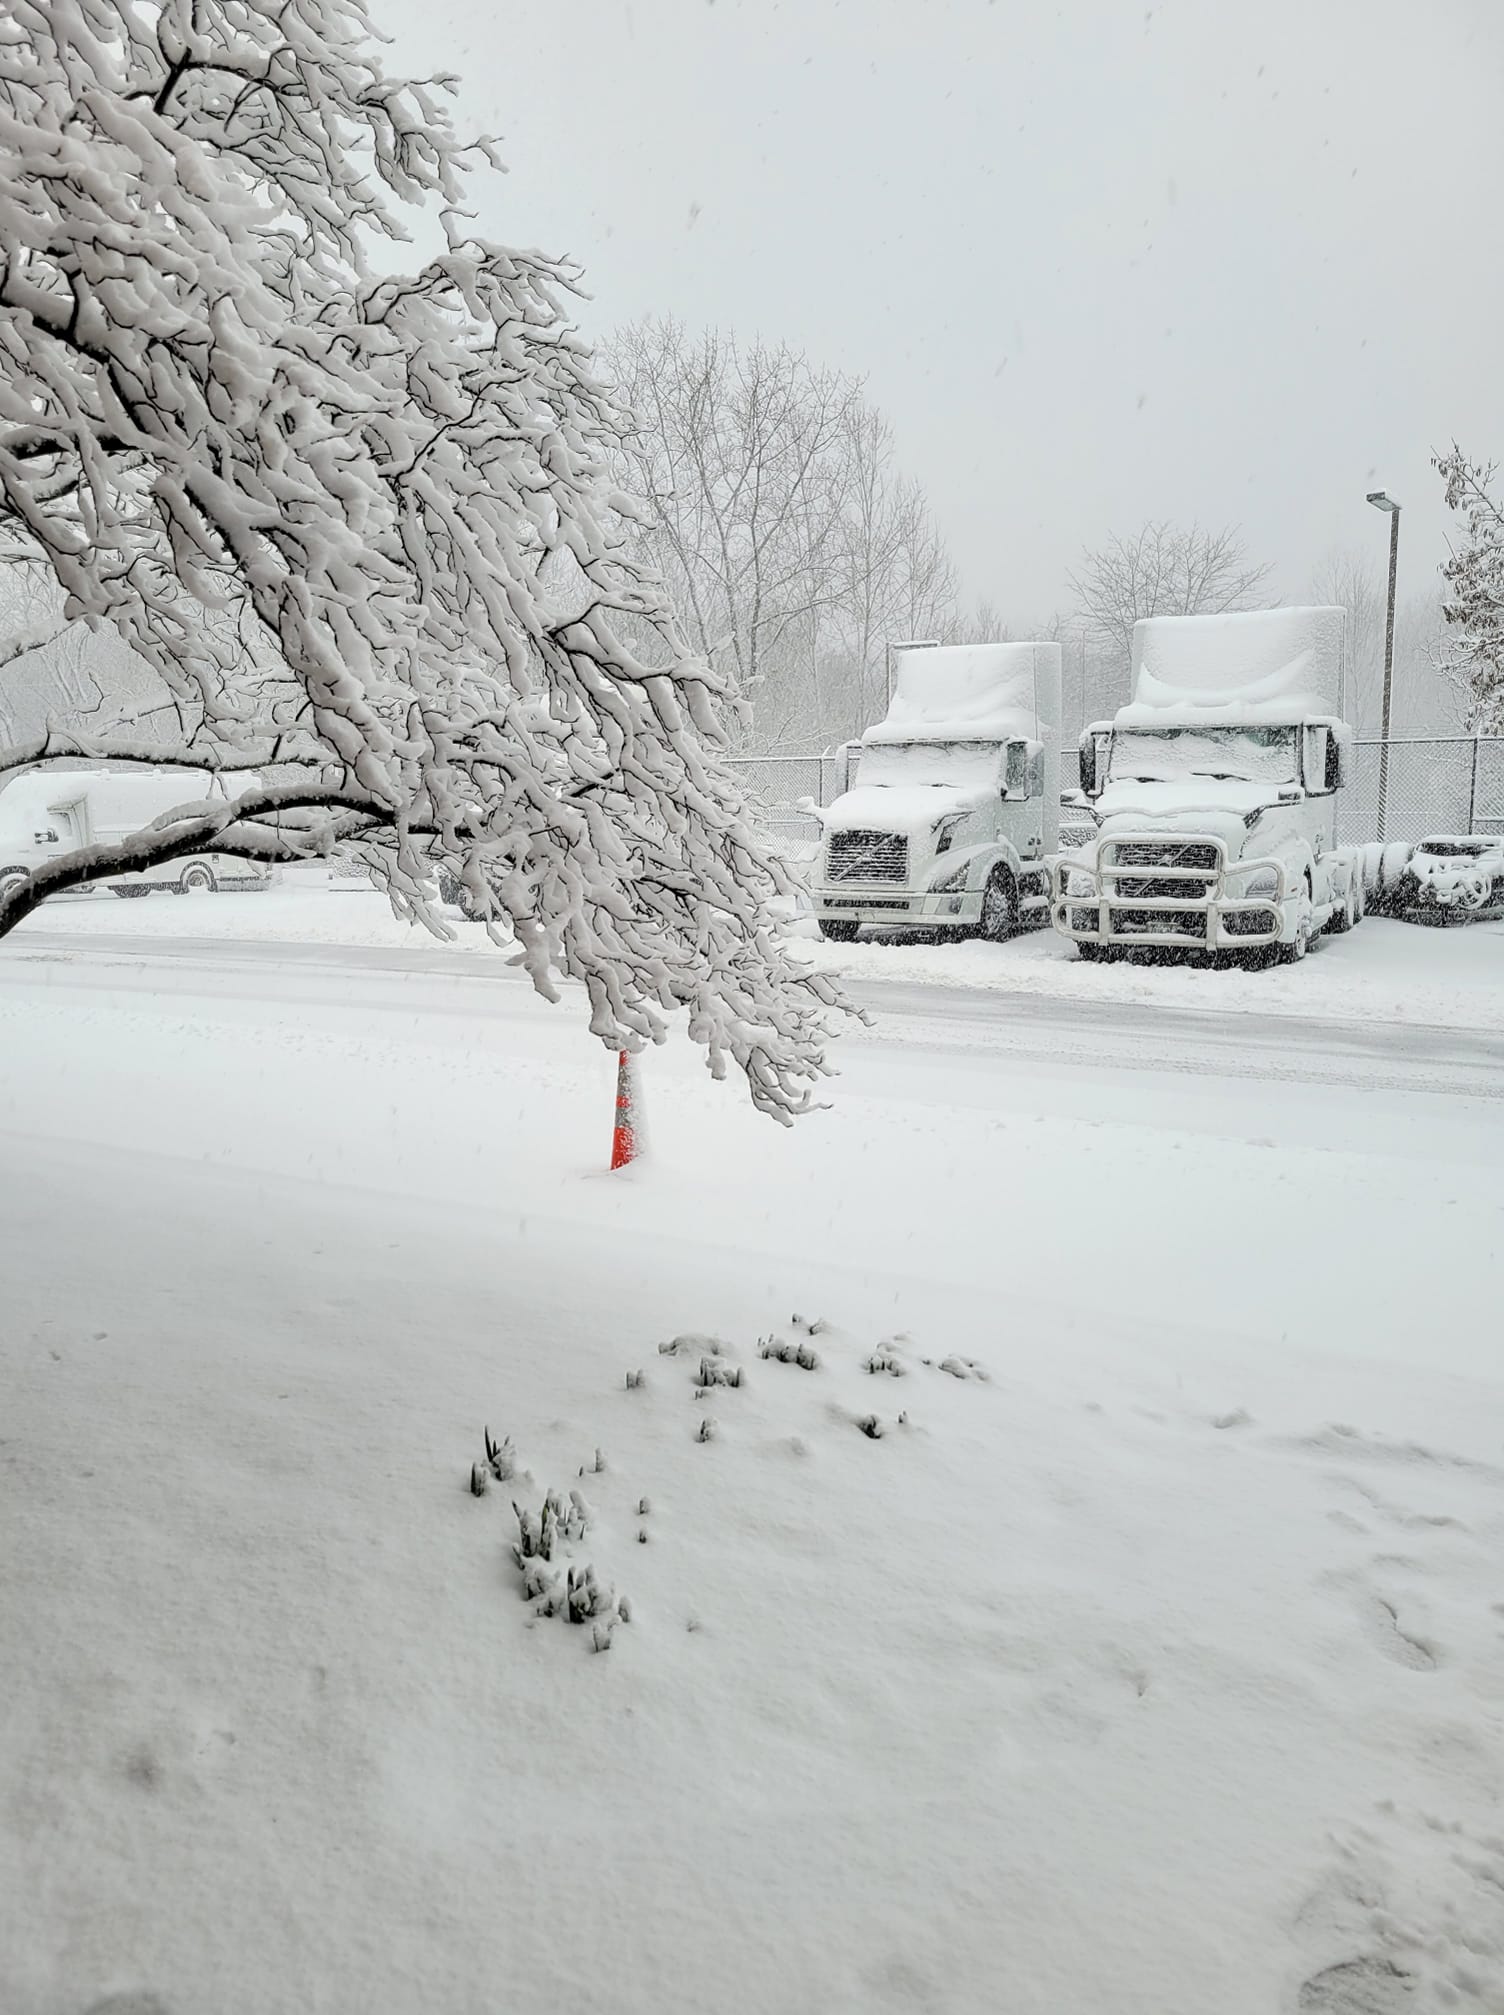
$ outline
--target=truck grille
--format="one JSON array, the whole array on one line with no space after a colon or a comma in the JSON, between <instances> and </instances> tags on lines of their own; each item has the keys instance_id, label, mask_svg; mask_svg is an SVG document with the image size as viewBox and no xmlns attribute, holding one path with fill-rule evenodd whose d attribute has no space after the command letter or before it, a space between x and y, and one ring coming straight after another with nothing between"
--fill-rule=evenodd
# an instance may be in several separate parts
<instances>
[{"instance_id":1,"label":"truck grille","mask_svg":"<svg viewBox=\"0 0 1504 2015\"><path fill-rule=\"evenodd\" d=\"M1125 898L1171 900L1180 900L1195 894L1198 885L1179 878L1132 876L1118 876L1114 878L1113 891L1115 895Z\"/></svg>"},{"instance_id":2,"label":"truck grille","mask_svg":"<svg viewBox=\"0 0 1504 2015\"><path fill-rule=\"evenodd\" d=\"M1178 868L1215 874L1219 867L1219 852L1214 844L1193 841L1189 842L1126 842L1113 844L1112 863L1119 867L1156 868Z\"/></svg>"},{"instance_id":3,"label":"truck grille","mask_svg":"<svg viewBox=\"0 0 1504 2015\"><path fill-rule=\"evenodd\" d=\"M903 884L907 878L908 841L901 835L865 830L850 830L832 834L828 842L826 858L827 879L832 882L850 882Z\"/></svg>"}]
</instances>

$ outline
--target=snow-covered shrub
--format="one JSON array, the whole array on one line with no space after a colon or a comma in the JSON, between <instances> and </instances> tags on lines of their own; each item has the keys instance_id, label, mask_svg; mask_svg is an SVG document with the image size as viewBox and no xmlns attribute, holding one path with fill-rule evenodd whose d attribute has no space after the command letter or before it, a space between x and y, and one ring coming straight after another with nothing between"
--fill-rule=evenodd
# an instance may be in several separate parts
<instances>
[{"instance_id":1,"label":"snow-covered shrub","mask_svg":"<svg viewBox=\"0 0 1504 2015\"><path fill-rule=\"evenodd\" d=\"M549 1491L538 1514L513 1503L520 1535L511 1552L521 1575L520 1593L540 1617L561 1616L573 1625L594 1624L594 1650L608 1649L615 1622L630 1619L630 1605L600 1580L591 1562L575 1563L562 1558L567 1548L583 1539L589 1527L589 1509L579 1492L571 1489L567 1502L558 1492ZM563 1572L553 1563L557 1552Z\"/></svg>"},{"instance_id":2,"label":"snow-covered shrub","mask_svg":"<svg viewBox=\"0 0 1504 2015\"><path fill-rule=\"evenodd\" d=\"M589 1525L588 1507L578 1491L570 1490L568 1503L555 1491L548 1492L540 1512L535 1514L513 1502L512 1507L519 1529L519 1539L512 1550L519 1568L533 1558L547 1562L553 1559L555 1549L561 1542L582 1539Z\"/></svg>"},{"instance_id":3,"label":"snow-covered shrub","mask_svg":"<svg viewBox=\"0 0 1504 2015\"><path fill-rule=\"evenodd\" d=\"M701 1357L695 1383L699 1388L707 1390L716 1387L739 1389L743 1383L743 1369L739 1366L729 1366L716 1357Z\"/></svg>"},{"instance_id":4,"label":"snow-covered shrub","mask_svg":"<svg viewBox=\"0 0 1504 2015\"><path fill-rule=\"evenodd\" d=\"M510 1436L505 1436L499 1444L495 1441L487 1427L483 1430L487 1464L491 1473L498 1482L507 1482L512 1480L516 1472L516 1453Z\"/></svg>"},{"instance_id":5,"label":"snow-covered shrub","mask_svg":"<svg viewBox=\"0 0 1504 2015\"><path fill-rule=\"evenodd\" d=\"M165 682L178 730L164 741L81 717L0 753L0 772L87 756L248 775L243 793L191 799L128 839L60 852L0 898L0 936L51 893L204 850L270 861L349 852L369 864L400 909L446 937L439 877L494 927L548 998L561 974L583 981L593 1032L613 1049L661 1039L680 1010L715 1073L739 1066L758 1108L786 1121L810 1104L835 990L782 943L771 904L795 886L717 755L729 689L687 640L628 534L643 513L608 477L630 425L568 319L581 277L567 262L469 237L467 176L495 153L454 133L442 98L454 82L387 76L361 0L72 0L9 0L0 21L0 511L8 546L60 589L67 617L112 626ZM446 242L417 272L398 271L387 247L409 235L408 218Z\"/></svg>"},{"instance_id":6,"label":"snow-covered shrub","mask_svg":"<svg viewBox=\"0 0 1504 2015\"><path fill-rule=\"evenodd\" d=\"M700 1354L727 1357L734 1355L733 1347L724 1340L709 1334L684 1333L658 1346L659 1354L672 1356Z\"/></svg>"},{"instance_id":7,"label":"snow-covered shrub","mask_svg":"<svg viewBox=\"0 0 1504 2015\"><path fill-rule=\"evenodd\" d=\"M820 1358L811 1346L802 1342L791 1342L771 1336L759 1341L759 1355L766 1360L795 1365L807 1370L819 1369Z\"/></svg>"},{"instance_id":8,"label":"snow-covered shrub","mask_svg":"<svg viewBox=\"0 0 1504 2015\"><path fill-rule=\"evenodd\" d=\"M877 1346L863 1363L863 1369L870 1374L885 1374L893 1376L904 1376L908 1372L892 1341L884 1341Z\"/></svg>"},{"instance_id":9,"label":"snow-covered shrub","mask_svg":"<svg viewBox=\"0 0 1504 2015\"><path fill-rule=\"evenodd\" d=\"M950 1355L940 1361L938 1369L958 1379L988 1382L991 1376L976 1360L958 1355Z\"/></svg>"},{"instance_id":10,"label":"snow-covered shrub","mask_svg":"<svg viewBox=\"0 0 1504 2015\"><path fill-rule=\"evenodd\" d=\"M1496 466L1471 462L1454 442L1448 453L1432 458L1444 484L1445 502L1460 524L1460 532L1440 570L1447 589L1442 605L1451 643L1444 665L1463 698L1467 732L1494 735L1504 733L1504 506L1493 495Z\"/></svg>"}]
</instances>

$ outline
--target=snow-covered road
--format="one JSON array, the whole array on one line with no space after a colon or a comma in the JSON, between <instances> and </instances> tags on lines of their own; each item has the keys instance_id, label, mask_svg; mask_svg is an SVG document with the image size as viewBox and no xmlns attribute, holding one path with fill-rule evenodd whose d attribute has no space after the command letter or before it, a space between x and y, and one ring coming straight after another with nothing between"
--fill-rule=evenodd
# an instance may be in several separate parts
<instances>
[{"instance_id":1,"label":"snow-covered road","mask_svg":"<svg viewBox=\"0 0 1504 2015\"><path fill-rule=\"evenodd\" d=\"M848 995L872 1016L871 1027L849 1029L839 1050L844 1076L868 1047L954 1052L1016 1063L1444 1092L1487 1099L1504 1098L1504 1038L1489 1030L1388 1019L1309 1018L1212 1004L1201 1009L1121 998L1087 999L873 976L863 971L847 981ZM68 935L37 930L6 949L12 983L244 999L295 1007L339 999L373 1012L465 1014L547 1023L559 1017L517 973L486 951L438 944L370 945L186 936L141 938L126 932Z\"/></svg>"},{"instance_id":2,"label":"snow-covered road","mask_svg":"<svg viewBox=\"0 0 1504 2015\"><path fill-rule=\"evenodd\" d=\"M1218 1007L854 977L877 1023L844 1039L829 1109L787 1132L757 1118L678 1041L645 1060L652 1161L607 1178L612 1059L494 957L459 947L189 938L179 936L31 928L0 951L0 1390L0 2006L19 2015L344 2015L348 2011L617 2015L918 2010L958 2015L1499 2015L1504 2008L1504 1401L1495 1312L1504 1300L1503 1043L1462 1016L1451 1027ZM510 1498L538 1507L548 1486L584 1493L591 1527L573 1548L632 1601L607 1656L519 1599ZM518 1474L477 1502L463 1487L484 1423L516 1440ZM759 1356L770 1333L813 1350L814 1371ZM703 1356L744 1382L698 1384Z\"/></svg>"}]
</instances>

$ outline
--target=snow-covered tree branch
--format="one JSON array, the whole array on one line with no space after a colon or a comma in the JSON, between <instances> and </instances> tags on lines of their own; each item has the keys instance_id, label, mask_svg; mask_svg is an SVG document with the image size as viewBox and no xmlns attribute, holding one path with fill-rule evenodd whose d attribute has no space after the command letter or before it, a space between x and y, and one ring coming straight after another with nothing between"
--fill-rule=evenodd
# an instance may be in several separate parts
<instances>
[{"instance_id":1,"label":"snow-covered tree branch","mask_svg":"<svg viewBox=\"0 0 1504 2015\"><path fill-rule=\"evenodd\" d=\"M634 510L608 473L624 432L615 402L567 321L577 275L563 263L468 236L464 176L491 149L462 147L444 112L445 79L417 82L385 75L358 0L11 0L0 38L0 533L63 588L66 617L111 625L164 681L185 727L181 758L203 769L280 767L216 843L295 858L352 830L377 849L395 901L438 929L430 879L440 860L459 874L545 993L561 973L585 982L594 1031L609 1043L658 1038L680 1007L717 1071L734 1059L761 1107L784 1118L808 1103L833 992L785 957L767 909L784 879L713 756L725 683L689 643L624 533ZM51 889L122 869L121 859L68 858L0 902L1 935ZM443 250L403 275L378 268L372 244L405 237L404 213L442 232ZM183 832L146 835L131 866L173 856ZM0 767L49 759L30 744L0 756Z\"/></svg>"},{"instance_id":2,"label":"snow-covered tree branch","mask_svg":"<svg viewBox=\"0 0 1504 2015\"><path fill-rule=\"evenodd\" d=\"M1444 481L1446 504L1459 520L1464 534L1441 570L1445 586L1443 614L1453 633L1442 667L1460 690L1464 705L1464 721L1469 732L1504 735L1504 507L1492 494L1495 466L1469 462L1455 442L1447 453L1433 459Z\"/></svg>"}]
</instances>

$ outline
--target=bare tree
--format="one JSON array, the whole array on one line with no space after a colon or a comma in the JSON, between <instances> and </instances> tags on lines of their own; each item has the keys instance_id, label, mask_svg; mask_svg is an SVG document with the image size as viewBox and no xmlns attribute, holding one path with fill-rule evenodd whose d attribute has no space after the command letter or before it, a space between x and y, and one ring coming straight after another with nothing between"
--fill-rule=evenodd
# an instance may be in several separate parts
<instances>
[{"instance_id":1,"label":"bare tree","mask_svg":"<svg viewBox=\"0 0 1504 2015\"><path fill-rule=\"evenodd\" d=\"M294 12L229 0L8 0L0 45L0 538L57 581L68 617L113 626L168 687L182 731L171 744L60 725L0 752L0 771L84 755L276 777L186 806L122 843L65 852L0 900L0 936L51 892L203 850L290 860L352 840L370 848L398 904L445 934L431 878L443 862L512 941L540 991L563 972L584 981L594 1033L613 1047L661 1038L681 1007L715 1071L739 1064L760 1107L784 1119L808 1104L832 991L780 951L767 902L789 882L742 813L735 785L710 754L723 682L697 653L630 548L608 473L624 433L620 410L567 323L572 267L467 237L466 178L478 156L452 133L437 85L386 76L359 0L300 0ZM372 240L403 238L408 209L440 219L446 249L413 273L371 258ZM801 509L797 451L781 505ZM751 515L759 537L774 528L770 503Z\"/></svg>"},{"instance_id":2,"label":"bare tree","mask_svg":"<svg viewBox=\"0 0 1504 2015\"><path fill-rule=\"evenodd\" d=\"M1127 678L1134 623L1148 616L1217 613L1248 607L1269 576L1270 565L1251 563L1238 528L1206 529L1154 520L1128 536L1111 536L1102 547L1085 552L1078 568L1068 578L1086 625L1110 651L1120 679Z\"/></svg>"},{"instance_id":3,"label":"bare tree","mask_svg":"<svg viewBox=\"0 0 1504 2015\"><path fill-rule=\"evenodd\" d=\"M1330 553L1311 577L1308 590L1313 602L1343 607L1347 614L1348 679L1346 701L1347 717L1360 737L1377 738L1381 731L1388 582L1371 557L1360 551L1341 550ZM1458 694L1441 667L1443 622L1439 597L1432 589L1407 597L1397 605L1393 649L1391 729L1417 733L1455 730L1461 719Z\"/></svg>"},{"instance_id":4,"label":"bare tree","mask_svg":"<svg viewBox=\"0 0 1504 2015\"><path fill-rule=\"evenodd\" d=\"M1347 660L1348 664L1347 717L1357 735L1374 737L1380 732L1387 595L1387 586L1367 554L1351 550L1336 550L1328 554L1315 571L1308 586L1312 601L1320 606L1341 606L1347 613Z\"/></svg>"},{"instance_id":5,"label":"bare tree","mask_svg":"<svg viewBox=\"0 0 1504 2015\"><path fill-rule=\"evenodd\" d=\"M1469 733L1504 734L1504 507L1492 493L1496 465L1470 462L1454 441L1449 451L1432 459L1443 480L1446 504L1460 522L1463 537L1441 569L1444 585L1443 616L1449 628L1448 647L1442 655L1442 669L1461 697L1464 725Z\"/></svg>"},{"instance_id":6,"label":"bare tree","mask_svg":"<svg viewBox=\"0 0 1504 2015\"><path fill-rule=\"evenodd\" d=\"M861 381L817 367L787 345L740 344L734 336L710 331L693 336L677 323L649 320L616 332L602 354L635 411L638 426L623 455L620 480L646 504L643 550L661 573L696 645L735 682L746 703L743 739L763 752L809 753L854 734L882 712L886 644L916 634L949 638L957 622L955 571L920 485L897 470L889 422L866 399Z\"/></svg>"},{"instance_id":7,"label":"bare tree","mask_svg":"<svg viewBox=\"0 0 1504 2015\"><path fill-rule=\"evenodd\" d=\"M693 643L758 713L760 745L772 749L807 730L821 634L842 591L845 531L841 477L861 396L857 384L837 373L818 369L786 346L744 345L714 330L692 335L676 322L649 320L619 331L604 347L603 359L637 417L637 427L620 449L621 475L648 507L642 545L667 584Z\"/></svg>"}]
</instances>

